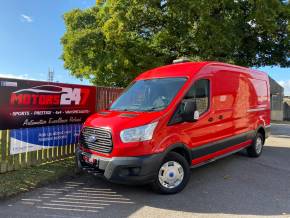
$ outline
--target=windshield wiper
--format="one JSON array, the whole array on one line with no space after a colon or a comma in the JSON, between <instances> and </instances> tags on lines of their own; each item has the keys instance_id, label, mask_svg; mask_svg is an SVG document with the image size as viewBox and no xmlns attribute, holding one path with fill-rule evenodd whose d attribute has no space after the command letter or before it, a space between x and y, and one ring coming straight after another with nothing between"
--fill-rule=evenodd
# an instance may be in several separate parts
<instances>
[{"instance_id":1,"label":"windshield wiper","mask_svg":"<svg viewBox=\"0 0 290 218\"><path fill-rule=\"evenodd\" d=\"M125 111L134 112L137 110L133 110L131 109L132 110L125 108L124 109L118 108L113 108L115 109L111 109L109 110L116 111Z\"/></svg>"},{"instance_id":2,"label":"windshield wiper","mask_svg":"<svg viewBox=\"0 0 290 218\"><path fill-rule=\"evenodd\" d=\"M153 111L160 110L158 109L163 109L166 107L162 106L157 106L159 107L152 107L145 110L144 111L148 112Z\"/></svg>"}]
</instances>

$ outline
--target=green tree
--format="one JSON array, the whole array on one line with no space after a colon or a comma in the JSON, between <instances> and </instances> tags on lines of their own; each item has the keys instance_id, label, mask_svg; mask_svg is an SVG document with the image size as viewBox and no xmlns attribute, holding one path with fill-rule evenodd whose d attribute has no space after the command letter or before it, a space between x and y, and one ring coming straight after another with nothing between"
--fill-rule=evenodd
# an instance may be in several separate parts
<instances>
[{"instance_id":1,"label":"green tree","mask_svg":"<svg viewBox=\"0 0 290 218\"><path fill-rule=\"evenodd\" d=\"M63 58L65 67L76 77L90 79L95 85L126 86L135 76L144 71L154 67L170 63L178 57L185 56L193 60L215 60L244 66L255 67L270 65L278 65L284 67L290 66L289 56L290 46L289 34L290 30L289 18L290 14L290 9L288 1L276 0L197 0L110 0L104 1L98 0L95 7L84 10L73 10L64 15L66 31L61 41L63 46Z\"/></svg>"}]
</instances>

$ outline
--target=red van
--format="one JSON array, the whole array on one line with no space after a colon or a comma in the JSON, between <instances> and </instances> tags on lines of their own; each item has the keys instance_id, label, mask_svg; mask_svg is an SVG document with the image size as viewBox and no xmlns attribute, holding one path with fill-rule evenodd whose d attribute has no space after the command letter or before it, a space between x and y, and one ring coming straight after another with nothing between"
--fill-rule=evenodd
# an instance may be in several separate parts
<instances>
[{"instance_id":1,"label":"red van","mask_svg":"<svg viewBox=\"0 0 290 218\"><path fill-rule=\"evenodd\" d=\"M78 167L113 182L128 184L152 183L154 189L159 192L170 194L179 192L186 186L191 174L190 169L211 162L246 148L249 157L257 157L261 155L264 143L269 134L270 128L270 103L269 78L265 73L247 68L216 62L188 62L174 64L153 69L139 75L110 107L108 110L98 112L87 119L81 132L80 141L76 154Z\"/></svg>"}]
</instances>

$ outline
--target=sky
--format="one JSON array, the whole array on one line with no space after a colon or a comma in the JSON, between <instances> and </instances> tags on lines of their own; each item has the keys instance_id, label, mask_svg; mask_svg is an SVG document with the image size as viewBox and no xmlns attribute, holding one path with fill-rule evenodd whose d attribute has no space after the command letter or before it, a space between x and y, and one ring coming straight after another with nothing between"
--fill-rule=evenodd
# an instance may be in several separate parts
<instances>
[{"instance_id":1,"label":"sky","mask_svg":"<svg viewBox=\"0 0 290 218\"><path fill-rule=\"evenodd\" d=\"M60 39L63 35L65 31L65 25L62 17L64 13L76 8L84 9L95 4L96 0L10 0L1 2L0 11L0 77L9 77L24 78L38 80L48 80L48 68L54 69L55 75L55 81L62 82L87 84L88 82L79 80L70 75L68 71L64 69L63 62L60 58L62 51L62 47L60 43Z\"/></svg>"},{"instance_id":2,"label":"sky","mask_svg":"<svg viewBox=\"0 0 290 218\"><path fill-rule=\"evenodd\" d=\"M55 73L54 79L59 82L72 83L89 84L89 81L81 81L73 77L63 66L63 62L60 58L62 51L62 47L60 43L60 39L63 35L65 31L65 26L62 17L64 13L75 8L85 9L95 4L95 0L27 0L23 1L17 0L10 0L1 2L0 13L0 77L4 77L21 78L39 80L47 80L49 68L53 69ZM285 95L290 95L290 68L268 67L263 67L258 69L266 72L277 81L285 88Z\"/></svg>"}]
</instances>

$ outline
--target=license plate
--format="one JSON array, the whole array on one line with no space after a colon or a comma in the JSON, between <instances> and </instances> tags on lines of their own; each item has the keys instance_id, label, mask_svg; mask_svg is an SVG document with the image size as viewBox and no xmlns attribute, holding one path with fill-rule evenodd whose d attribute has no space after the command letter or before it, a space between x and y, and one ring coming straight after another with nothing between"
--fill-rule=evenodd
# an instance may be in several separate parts
<instances>
[{"instance_id":1,"label":"license plate","mask_svg":"<svg viewBox=\"0 0 290 218\"><path fill-rule=\"evenodd\" d=\"M83 160L87 163L89 164L98 166L98 159L92 157L88 155L84 154L83 156Z\"/></svg>"}]
</instances>

